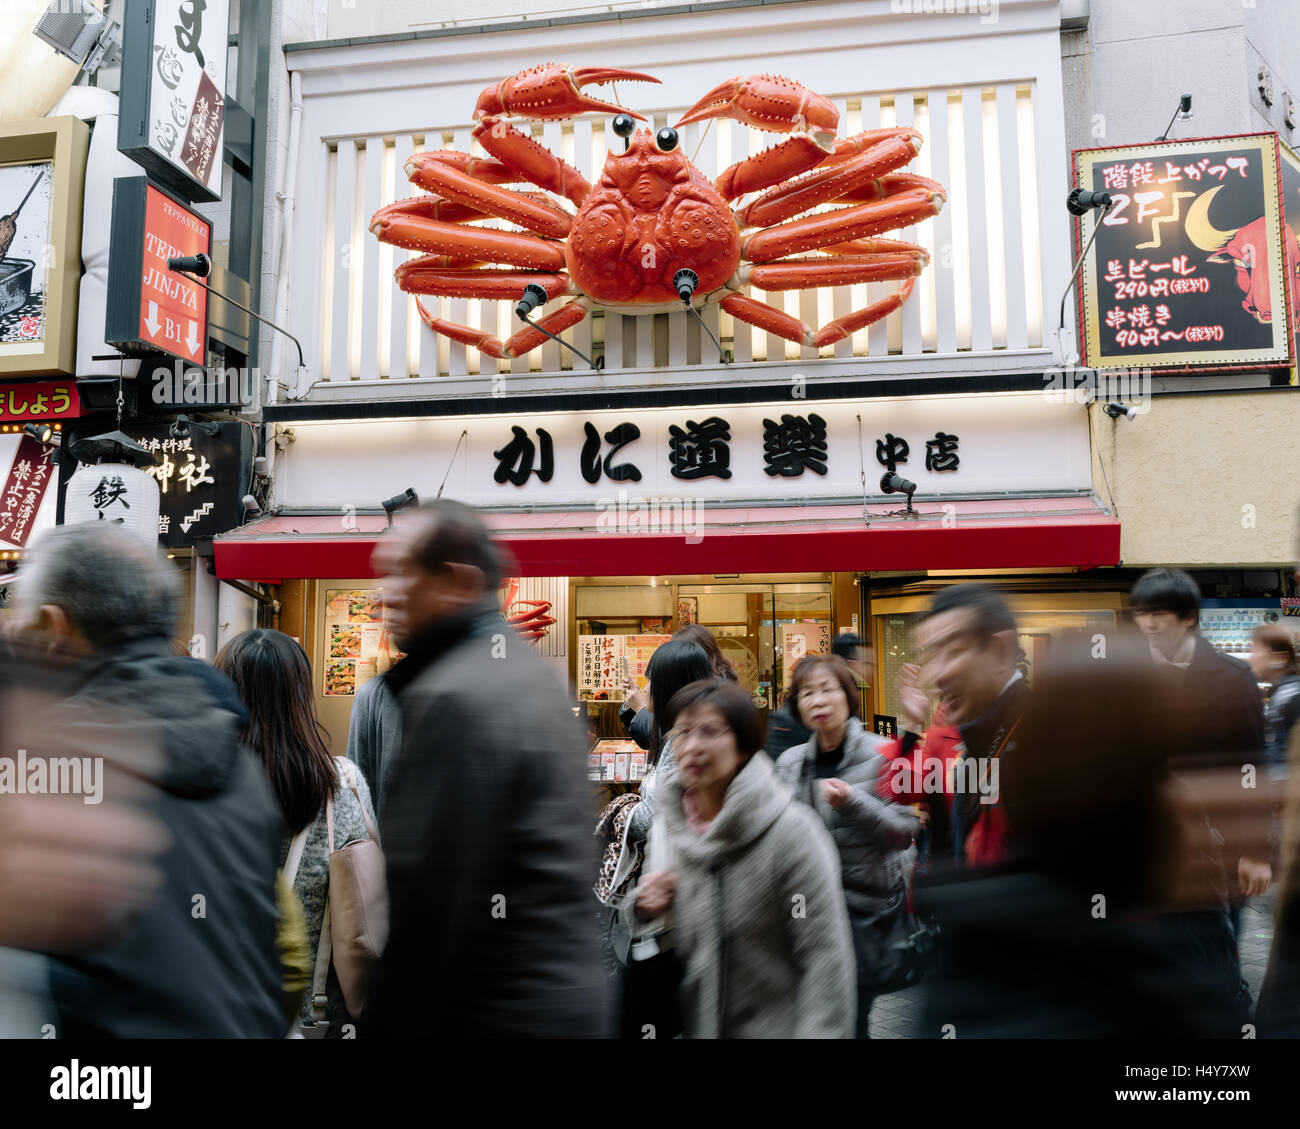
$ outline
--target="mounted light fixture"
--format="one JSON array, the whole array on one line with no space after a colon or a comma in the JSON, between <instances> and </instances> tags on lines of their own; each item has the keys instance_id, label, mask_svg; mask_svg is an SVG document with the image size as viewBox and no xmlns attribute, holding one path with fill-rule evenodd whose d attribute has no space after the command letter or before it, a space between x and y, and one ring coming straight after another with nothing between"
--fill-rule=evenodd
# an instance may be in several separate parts
<instances>
[{"instance_id":1,"label":"mounted light fixture","mask_svg":"<svg viewBox=\"0 0 1300 1129\"><path fill-rule=\"evenodd\" d=\"M1192 94L1183 94L1180 99L1178 107L1165 130L1155 141L1160 142L1167 140L1169 133L1173 126L1174 122L1180 118L1184 121L1191 120Z\"/></svg>"},{"instance_id":2,"label":"mounted light fixture","mask_svg":"<svg viewBox=\"0 0 1300 1129\"><path fill-rule=\"evenodd\" d=\"M387 526L392 527L394 513L398 510L419 504L418 496L413 488L407 488L402 494L396 495L382 502L382 506L387 516Z\"/></svg>"},{"instance_id":3,"label":"mounted light fixture","mask_svg":"<svg viewBox=\"0 0 1300 1129\"><path fill-rule=\"evenodd\" d=\"M27 423L23 429L26 434L43 445L57 446L60 440L56 435L52 426L47 423Z\"/></svg>"},{"instance_id":4,"label":"mounted light fixture","mask_svg":"<svg viewBox=\"0 0 1300 1129\"><path fill-rule=\"evenodd\" d=\"M187 415L181 413L169 427L169 434L172 438L181 439L189 438L191 434L191 429L197 429L210 437L218 435L220 431L220 424L214 421L199 421L190 419Z\"/></svg>"},{"instance_id":5,"label":"mounted light fixture","mask_svg":"<svg viewBox=\"0 0 1300 1129\"><path fill-rule=\"evenodd\" d=\"M1113 420L1117 420L1122 417L1135 422L1139 414L1138 407L1111 402L1106 404L1103 409L1104 413Z\"/></svg>"},{"instance_id":6,"label":"mounted light fixture","mask_svg":"<svg viewBox=\"0 0 1300 1129\"><path fill-rule=\"evenodd\" d=\"M906 509L900 512L910 516L916 514L912 504L912 496L917 488L916 484L895 473L885 472L880 481L881 492L887 495L895 493L904 493L906 497Z\"/></svg>"},{"instance_id":7,"label":"mounted light fixture","mask_svg":"<svg viewBox=\"0 0 1300 1129\"><path fill-rule=\"evenodd\" d=\"M527 325L564 347L596 370L603 369L603 357L597 361L593 361L579 350L542 326L530 320L529 315L533 310L545 304L548 299L547 291L539 283L529 283L525 287L520 300L516 306L516 316Z\"/></svg>"},{"instance_id":8,"label":"mounted light fixture","mask_svg":"<svg viewBox=\"0 0 1300 1129\"><path fill-rule=\"evenodd\" d=\"M94 75L100 67L118 62L121 56L122 27L87 0L52 0L48 8L35 25L34 34L60 53L77 64L87 75Z\"/></svg>"}]
</instances>

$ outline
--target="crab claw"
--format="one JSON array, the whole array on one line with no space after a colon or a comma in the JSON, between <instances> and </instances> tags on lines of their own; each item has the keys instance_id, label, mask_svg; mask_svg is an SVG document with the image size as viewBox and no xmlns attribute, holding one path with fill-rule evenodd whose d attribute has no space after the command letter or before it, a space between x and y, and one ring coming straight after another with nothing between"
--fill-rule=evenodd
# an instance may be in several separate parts
<instances>
[{"instance_id":1,"label":"crab claw","mask_svg":"<svg viewBox=\"0 0 1300 1129\"><path fill-rule=\"evenodd\" d=\"M474 119L479 122L485 118L508 117L537 120L560 120L588 112L626 113L635 118L645 120L644 116L616 105L581 94L581 88L620 80L659 83L658 79L642 73L610 67L575 67L546 63L520 72L483 91L474 112Z\"/></svg>"},{"instance_id":2,"label":"crab claw","mask_svg":"<svg viewBox=\"0 0 1300 1129\"><path fill-rule=\"evenodd\" d=\"M736 78L720 84L702 98L680 119L677 126L724 116L757 128L781 133L806 132L826 151L830 151L838 124L838 110L830 100L787 78L775 75L752 75Z\"/></svg>"}]
</instances>

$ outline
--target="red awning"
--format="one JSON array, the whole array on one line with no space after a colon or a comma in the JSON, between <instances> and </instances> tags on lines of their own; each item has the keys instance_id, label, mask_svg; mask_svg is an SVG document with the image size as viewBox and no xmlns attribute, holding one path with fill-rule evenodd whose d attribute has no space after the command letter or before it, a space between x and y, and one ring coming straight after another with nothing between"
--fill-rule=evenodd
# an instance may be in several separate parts
<instances>
[{"instance_id":1,"label":"red awning","mask_svg":"<svg viewBox=\"0 0 1300 1129\"><path fill-rule=\"evenodd\" d=\"M1120 563L1120 523L1088 498L1042 498L918 504L918 518L897 517L898 506L869 506L870 525L864 524L861 505L717 509L682 514L660 515L652 522L644 510L622 513L597 508L545 513L483 513L485 520L514 558L513 573L520 576L597 576L784 572L889 571L1107 566ZM262 519L214 539L216 574L225 579L374 578L371 556L387 522L383 516L358 516L347 521L339 515L279 515Z\"/></svg>"}]
</instances>

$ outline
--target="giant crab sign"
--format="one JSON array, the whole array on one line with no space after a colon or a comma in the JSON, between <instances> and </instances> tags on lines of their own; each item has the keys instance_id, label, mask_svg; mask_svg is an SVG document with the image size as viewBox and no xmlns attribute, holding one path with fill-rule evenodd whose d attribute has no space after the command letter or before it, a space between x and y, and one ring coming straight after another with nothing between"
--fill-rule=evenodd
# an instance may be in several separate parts
<instances>
[{"instance_id":1,"label":"giant crab sign","mask_svg":"<svg viewBox=\"0 0 1300 1129\"><path fill-rule=\"evenodd\" d=\"M790 137L782 143L734 164L710 182L680 150L678 129L636 130L642 115L582 94L582 87L620 80L659 82L651 76L615 68L548 65L531 68L484 90L474 112L476 138L490 158L448 150L416 153L404 165L409 179L428 193L376 211L369 229L383 242L426 253L399 266L394 275L401 290L417 295L518 301L530 283L569 301L503 342L486 332L432 316L417 299L420 315L432 330L496 358L519 357L578 322L595 306L629 315L681 309L680 272L693 272L696 304L713 301L738 320L801 345L825 347L894 312L906 301L930 257L919 245L876 236L936 216L946 198L942 185L925 177L900 171L920 149L922 135L910 127L873 130L836 140L839 113L831 101L786 78L766 74L733 79L709 92L679 120L680 125L722 117ZM611 150L596 185L510 123L567 119L586 112L610 112L614 133L627 141L622 153ZM747 285L763 291L800 290L901 279L897 292L817 328L741 291ZM545 194L501 187L528 183L569 202L576 213ZM495 217L522 230L500 231L473 225Z\"/></svg>"}]
</instances>

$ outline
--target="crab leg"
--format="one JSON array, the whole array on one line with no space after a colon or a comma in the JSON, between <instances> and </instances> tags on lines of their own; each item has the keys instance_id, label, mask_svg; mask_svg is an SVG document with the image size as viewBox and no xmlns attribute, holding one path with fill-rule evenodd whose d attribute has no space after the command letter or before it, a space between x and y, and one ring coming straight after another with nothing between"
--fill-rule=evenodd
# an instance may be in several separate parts
<instances>
[{"instance_id":1,"label":"crab leg","mask_svg":"<svg viewBox=\"0 0 1300 1129\"><path fill-rule=\"evenodd\" d=\"M845 255L832 258L819 257L785 260L775 263L743 266L738 273L741 284L751 284L765 291L782 291L906 279L919 276L929 262L929 255L922 251L918 254L878 255Z\"/></svg>"},{"instance_id":2,"label":"crab leg","mask_svg":"<svg viewBox=\"0 0 1300 1129\"><path fill-rule=\"evenodd\" d=\"M863 238L883 231L905 227L939 213L945 200L942 191L924 189L904 192L883 201L848 207L836 211L805 217L754 233L742 239L742 256L753 262L765 262L828 245Z\"/></svg>"},{"instance_id":3,"label":"crab leg","mask_svg":"<svg viewBox=\"0 0 1300 1129\"><path fill-rule=\"evenodd\" d=\"M897 254L929 254L926 250L918 244L890 239L873 239L856 240L824 246L819 250L828 255Z\"/></svg>"},{"instance_id":4,"label":"crab leg","mask_svg":"<svg viewBox=\"0 0 1300 1129\"><path fill-rule=\"evenodd\" d=\"M418 209L406 209L401 205L391 205L375 214L369 228L381 241L413 250L550 271L564 270L565 261L563 244L522 233L471 227L421 216Z\"/></svg>"},{"instance_id":5,"label":"crab leg","mask_svg":"<svg viewBox=\"0 0 1300 1129\"><path fill-rule=\"evenodd\" d=\"M519 192L486 183L437 159L429 159L427 154L414 154L404 165L406 174L413 183L449 200L506 220L551 238L563 238L569 233L572 217L564 210Z\"/></svg>"},{"instance_id":6,"label":"crab leg","mask_svg":"<svg viewBox=\"0 0 1300 1129\"><path fill-rule=\"evenodd\" d=\"M896 311L910 297L915 281L909 278L899 291L858 311L853 312L832 322L815 332L800 320L763 302L738 293L729 293L720 303L721 308L740 321L799 344L818 348L835 343L852 333Z\"/></svg>"},{"instance_id":7,"label":"crab leg","mask_svg":"<svg viewBox=\"0 0 1300 1129\"><path fill-rule=\"evenodd\" d=\"M921 136L917 130L904 128L849 160L821 166L794 181L783 183L765 193L738 213L737 218L742 224L767 227L864 188L868 183L906 164L921 150Z\"/></svg>"},{"instance_id":8,"label":"crab leg","mask_svg":"<svg viewBox=\"0 0 1300 1129\"><path fill-rule=\"evenodd\" d=\"M515 358L523 355L550 339L536 327L542 327L553 334L558 334L581 321L587 313L591 304L587 298L579 297L504 341L483 331L432 316L418 299L416 304L422 319L434 332L478 349L484 354L499 359ZM449 296L466 296L453 290ZM471 296L501 297L493 294L482 295ZM521 288L514 291L516 297Z\"/></svg>"},{"instance_id":9,"label":"crab leg","mask_svg":"<svg viewBox=\"0 0 1300 1129\"><path fill-rule=\"evenodd\" d=\"M591 185L578 170L561 159L544 146L500 119L489 118L477 127L472 136L504 166L516 171L516 179L525 179L547 190L566 197L576 205L581 206L591 189Z\"/></svg>"}]
</instances>

